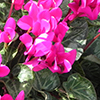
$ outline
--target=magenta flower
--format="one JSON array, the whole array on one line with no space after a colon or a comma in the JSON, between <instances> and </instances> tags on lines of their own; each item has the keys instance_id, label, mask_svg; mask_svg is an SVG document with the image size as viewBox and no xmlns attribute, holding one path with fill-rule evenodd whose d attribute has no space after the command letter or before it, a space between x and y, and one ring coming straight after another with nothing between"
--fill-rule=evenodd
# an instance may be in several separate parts
<instances>
[{"instance_id":1,"label":"magenta flower","mask_svg":"<svg viewBox=\"0 0 100 100\"><path fill-rule=\"evenodd\" d=\"M0 100L13 100L12 96L8 94L4 94L6 95L0 96ZM15 100L24 100L24 91L22 90L17 96Z\"/></svg>"},{"instance_id":2,"label":"magenta flower","mask_svg":"<svg viewBox=\"0 0 100 100\"><path fill-rule=\"evenodd\" d=\"M76 16L83 17L87 17L91 20L96 20L100 11L100 1L98 0L80 0L82 1L78 0L74 0L74 2L68 4L68 5L73 12L74 13L69 16L69 20L73 20Z\"/></svg>"},{"instance_id":3,"label":"magenta flower","mask_svg":"<svg viewBox=\"0 0 100 100\"><path fill-rule=\"evenodd\" d=\"M64 48L62 44L58 42L59 43L55 43L54 46L53 45L51 51L47 54L46 59L46 61L49 67L48 67L54 74L56 72L60 74L69 72L70 71L72 67L71 67L75 60L76 56L76 50L73 50L67 53L65 53Z\"/></svg>"},{"instance_id":4,"label":"magenta flower","mask_svg":"<svg viewBox=\"0 0 100 100\"><path fill-rule=\"evenodd\" d=\"M24 0L15 0L14 2L14 6L15 10L20 10L22 7L24 3Z\"/></svg>"},{"instance_id":5,"label":"magenta flower","mask_svg":"<svg viewBox=\"0 0 100 100\"><path fill-rule=\"evenodd\" d=\"M51 48L52 44L51 40L52 42L54 35L54 34L55 33L51 32L47 34L46 33L39 35L34 41L34 43L32 37L28 34L22 34L24 35L20 36L20 40L23 42L26 47L27 51L23 53L26 55L29 54L30 55L34 55L32 56L38 57L42 56L48 53Z\"/></svg>"},{"instance_id":6,"label":"magenta flower","mask_svg":"<svg viewBox=\"0 0 100 100\"><path fill-rule=\"evenodd\" d=\"M15 20L11 17L6 21L6 23L4 27L4 31L0 33L0 43L3 42L8 43L12 41L12 40L15 36L15 30L16 24Z\"/></svg>"},{"instance_id":7,"label":"magenta flower","mask_svg":"<svg viewBox=\"0 0 100 100\"><path fill-rule=\"evenodd\" d=\"M6 66L2 64L1 65L2 60L1 53L0 56L0 77L3 77L8 75L10 71L10 69Z\"/></svg>"}]
</instances>

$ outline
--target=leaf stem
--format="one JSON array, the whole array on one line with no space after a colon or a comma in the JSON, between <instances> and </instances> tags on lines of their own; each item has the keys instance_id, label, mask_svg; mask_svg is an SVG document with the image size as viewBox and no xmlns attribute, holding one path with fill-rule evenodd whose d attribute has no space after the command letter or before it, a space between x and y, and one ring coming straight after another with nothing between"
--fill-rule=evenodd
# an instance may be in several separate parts
<instances>
[{"instance_id":1,"label":"leaf stem","mask_svg":"<svg viewBox=\"0 0 100 100\"><path fill-rule=\"evenodd\" d=\"M71 100L68 94L68 93L61 89L59 89L59 91L65 94L66 94L66 95L68 99L69 100Z\"/></svg>"},{"instance_id":2,"label":"leaf stem","mask_svg":"<svg viewBox=\"0 0 100 100\"><path fill-rule=\"evenodd\" d=\"M84 49L84 53L87 49L88 47L89 49L89 47L100 35L100 33L98 34L88 43Z\"/></svg>"}]
</instances>

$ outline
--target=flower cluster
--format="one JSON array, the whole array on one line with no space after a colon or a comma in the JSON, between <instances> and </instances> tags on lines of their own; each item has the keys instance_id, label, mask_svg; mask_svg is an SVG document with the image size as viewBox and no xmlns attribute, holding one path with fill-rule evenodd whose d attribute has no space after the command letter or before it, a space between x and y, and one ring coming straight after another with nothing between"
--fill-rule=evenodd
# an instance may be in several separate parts
<instances>
[{"instance_id":1,"label":"flower cluster","mask_svg":"<svg viewBox=\"0 0 100 100\"><path fill-rule=\"evenodd\" d=\"M24 7L24 9L28 11L28 15L25 15L20 18L17 23L17 24L21 29L26 30L30 30L30 32L28 33L24 33L20 38L19 38L26 47L26 51L23 53L28 56L27 57L25 62L24 64L28 66L31 70L35 71L39 71L45 68L49 68L54 74L56 72L62 74L62 73L66 73L70 71L72 65L75 60L76 56L76 50L73 50L67 53L65 53L63 45L61 43L65 35L69 28L67 25L68 24L64 21L60 21L62 16L62 11L59 7L60 3L61 5L62 0L40 0L37 2L30 0ZM31 33L34 35L32 37L29 33Z\"/></svg>"},{"instance_id":2,"label":"flower cluster","mask_svg":"<svg viewBox=\"0 0 100 100\"><path fill-rule=\"evenodd\" d=\"M25 15L20 18L17 23L17 24L21 29L26 30L29 32L25 33L19 37L19 38L24 45L26 46L26 51L23 53L28 56L27 57L24 63L26 65L32 70L34 71L38 71L44 69L44 68L48 68L54 73L56 72L62 74L62 73L66 73L70 71L72 65L75 60L76 56L76 50L73 50L67 53L65 53L63 45L61 43L65 35L69 28L64 20L62 22L61 19L62 15L62 11L59 7L59 6L62 2L62 0L39 0L38 2L30 0L30 1L25 4L24 9L28 11L28 15ZM4 31L0 33L0 43L3 42L8 43L12 41L15 36L16 31L15 33L16 24L15 20L11 17L9 17L4 27ZM15 9L18 10L22 7L23 3L23 0L20 0L20 3L17 2L17 0L14 1ZM32 37L30 34L31 32L33 35Z\"/></svg>"}]
</instances>

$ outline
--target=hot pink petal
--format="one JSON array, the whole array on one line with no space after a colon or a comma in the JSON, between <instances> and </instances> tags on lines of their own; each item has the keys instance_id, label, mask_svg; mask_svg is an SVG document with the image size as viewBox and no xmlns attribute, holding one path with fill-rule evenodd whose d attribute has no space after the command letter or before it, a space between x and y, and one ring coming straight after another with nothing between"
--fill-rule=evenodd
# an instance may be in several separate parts
<instances>
[{"instance_id":1,"label":"hot pink petal","mask_svg":"<svg viewBox=\"0 0 100 100\"><path fill-rule=\"evenodd\" d=\"M37 16L39 12L38 5L37 7L36 3L33 2L31 5L30 9L29 10L29 17L30 15L35 22L37 20Z\"/></svg>"},{"instance_id":2,"label":"hot pink petal","mask_svg":"<svg viewBox=\"0 0 100 100\"><path fill-rule=\"evenodd\" d=\"M34 66L37 66L39 62L39 59L38 61L39 58L33 58L31 61L23 63L28 66L30 70L33 70Z\"/></svg>"},{"instance_id":3,"label":"hot pink petal","mask_svg":"<svg viewBox=\"0 0 100 100\"><path fill-rule=\"evenodd\" d=\"M55 62L53 66L48 67L53 73L57 73L55 72L60 73L61 73L61 70L57 64L57 63L56 59Z\"/></svg>"},{"instance_id":4,"label":"hot pink petal","mask_svg":"<svg viewBox=\"0 0 100 100\"><path fill-rule=\"evenodd\" d=\"M36 66L34 66L33 71L39 71L48 67L47 66L45 63L46 62L39 62L41 63Z\"/></svg>"},{"instance_id":5,"label":"hot pink petal","mask_svg":"<svg viewBox=\"0 0 100 100\"><path fill-rule=\"evenodd\" d=\"M18 5L20 4L17 4L14 6L15 10L20 10L22 8L22 4Z\"/></svg>"},{"instance_id":6,"label":"hot pink petal","mask_svg":"<svg viewBox=\"0 0 100 100\"><path fill-rule=\"evenodd\" d=\"M38 5L40 5L40 4L44 7L42 8L49 9L51 7L52 1L53 0L38 0Z\"/></svg>"},{"instance_id":7,"label":"hot pink petal","mask_svg":"<svg viewBox=\"0 0 100 100\"><path fill-rule=\"evenodd\" d=\"M53 0L53 4L52 5L53 7L57 7L61 5L59 4L61 4L63 0Z\"/></svg>"},{"instance_id":8,"label":"hot pink petal","mask_svg":"<svg viewBox=\"0 0 100 100\"><path fill-rule=\"evenodd\" d=\"M98 6L96 6L93 11L93 20L96 20L98 18L99 10Z\"/></svg>"},{"instance_id":9,"label":"hot pink petal","mask_svg":"<svg viewBox=\"0 0 100 100\"><path fill-rule=\"evenodd\" d=\"M33 2L29 1L25 4L24 9L28 11L29 11L29 9L32 3Z\"/></svg>"},{"instance_id":10,"label":"hot pink petal","mask_svg":"<svg viewBox=\"0 0 100 100\"><path fill-rule=\"evenodd\" d=\"M70 3L68 5L70 8L75 14L78 13L77 11L79 7L78 4L77 4L74 2Z\"/></svg>"},{"instance_id":11,"label":"hot pink petal","mask_svg":"<svg viewBox=\"0 0 100 100\"><path fill-rule=\"evenodd\" d=\"M42 42L38 44L37 43L35 50L36 48L36 52L34 56L38 57L41 56L42 56L48 53L49 52L52 45L53 44L49 41L46 41ZM40 41L42 40L37 39Z\"/></svg>"},{"instance_id":12,"label":"hot pink petal","mask_svg":"<svg viewBox=\"0 0 100 100\"><path fill-rule=\"evenodd\" d=\"M32 45L33 41L32 37L28 34L27 33L23 34L21 37L20 35L20 40L23 42L26 47L27 48L28 48Z\"/></svg>"},{"instance_id":13,"label":"hot pink petal","mask_svg":"<svg viewBox=\"0 0 100 100\"><path fill-rule=\"evenodd\" d=\"M100 32L100 29L97 31Z\"/></svg>"},{"instance_id":14,"label":"hot pink petal","mask_svg":"<svg viewBox=\"0 0 100 100\"><path fill-rule=\"evenodd\" d=\"M58 22L59 22L62 16L62 10L59 8L55 8L50 11L50 15L55 17Z\"/></svg>"},{"instance_id":15,"label":"hot pink petal","mask_svg":"<svg viewBox=\"0 0 100 100\"><path fill-rule=\"evenodd\" d=\"M50 24L51 26L51 30L55 30L57 26L57 21L54 16L51 16Z\"/></svg>"},{"instance_id":16,"label":"hot pink petal","mask_svg":"<svg viewBox=\"0 0 100 100\"><path fill-rule=\"evenodd\" d=\"M63 46L60 42L56 42L54 45L55 48L58 54L60 52L64 53L64 51L65 51Z\"/></svg>"},{"instance_id":17,"label":"hot pink petal","mask_svg":"<svg viewBox=\"0 0 100 100\"><path fill-rule=\"evenodd\" d=\"M28 30L31 26L32 27L33 22L32 24L33 19L29 16L26 15L22 17L18 20L17 25L24 30Z\"/></svg>"},{"instance_id":18,"label":"hot pink petal","mask_svg":"<svg viewBox=\"0 0 100 100\"><path fill-rule=\"evenodd\" d=\"M5 31L7 27L9 27L13 29L14 30L15 30L16 24L15 20L11 17L6 21L5 27L4 25L4 29Z\"/></svg>"},{"instance_id":19,"label":"hot pink petal","mask_svg":"<svg viewBox=\"0 0 100 100\"><path fill-rule=\"evenodd\" d=\"M12 95L6 94L2 96L0 100L12 100L14 99L10 96Z\"/></svg>"},{"instance_id":20,"label":"hot pink petal","mask_svg":"<svg viewBox=\"0 0 100 100\"><path fill-rule=\"evenodd\" d=\"M10 70L7 66L0 64L0 77L3 77L8 75L10 71Z\"/></svg>"},{"instance_id":21,"label":"hot pink petal","mask_svg":"<svg viewBox=\"0 0 100 100\"><path fill-rule=\"evenodd\" d=\"M24 55L28 55L26 54L33 55L35 52L35 45L31 45L28 49L27 47L28 50L24 52Z\"/></svg>"},{"instance_id":22,"label":"hot pink petal","mask_svg":"<svg viewBox=\"0 0 100 100\"><path fill-rule=\"evenodd\" d=\"M76 52L77 54L76 50L71 50L71 51L67 53L70 55L65 58L71 63L71 66L74 62L76 58Z\"/></svg>"},{"instance_id":23,"label":"hot pink petal","mask_svg":"<svg viewBox=\"0 0 100 100\"><path fill-rule=\"evenodd\" d=\"M41 33L41 26L40 21L39 23L38 21L34 23L33 27L32 32L35 36L39 36Z\"/></svg>"},{"instance_id":24,"label":"hot pink petal","mask_svg":"<svg viewBox=\"0 0 100 100\"><path fill-rule=\"evenodd\" d=\"M12 41L12 40L15 36L15 31L14 30L9 28L8 26L5 31L1 33L1 38L2 42L8 43Z\"/></svg>"},{"instance_id":25,"label":"hot pink petal","mask_svg":"<svg viewBox=\"0 0 100 100\"><path fill-rule=\"evenodd\" d=\"M66 73L70 71L72 67L71 66L70 62L68 60L64 60L64 71L63 69L62 73Z\"/></svg>"},{"instance_id":26,"label":"hot pink petal","mask_svg":"<svg viewBox=\"0 0 100 100\"><path fill-rule=\"evenodd\" d=\"M49 21L48 21L44 19L42 19L41 22L41 30L44 34L46 32L47 33L50 29L50 25Z\"/></svg>"},{"instance_id":27,"label":"hot pink petal","mask_svg":"<svg viewBox=\"0 0 100 100\"><path fill-rule=\"evenodd\" d=\"M43 11L39 13L37 17L38 17L39 20L45 19L46 20L50 20L50 14L49 10L43 10Z\"/></svg>"},{"instance_id":28,"label":"hot pink petal","mask_svg":"<svg viewBox=\"0 0 100 100\"><path fill-rule=\"evenodd\" d=\"M66 22L62 21L64 22L60 22L55 30L56 35L54 35L58 38L54 38L54 41L57 42L61 42L62 41L64 37L66 32L68 31L69 27L68 27Z\"/></svg>"},{"instance_id":29,"label":"hot pink petal","mask_svg":"<svg viewBox=\"0 0 100 100\"><path fill-rule=\"evenodd\" d=\"M24 100L25 95L23 89L17 96L15 100Z\"/></svg>"},{"instance_id":30,"label":"hot pink petal","mask_svg":"<svg viewBox=\"0 0 100 100\"><path fill-rule=\"evenodd\" d=\"M24 0L15 0L14 5L15 10L17 10L21 9L23 4L24 4Z\"/></svg>"}]
</instances>

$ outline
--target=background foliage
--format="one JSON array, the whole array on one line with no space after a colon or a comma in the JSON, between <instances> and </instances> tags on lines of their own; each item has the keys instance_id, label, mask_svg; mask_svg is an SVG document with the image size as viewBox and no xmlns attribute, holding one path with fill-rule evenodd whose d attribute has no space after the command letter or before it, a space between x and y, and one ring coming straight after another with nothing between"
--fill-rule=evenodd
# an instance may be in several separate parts
<instances>
[{"instance_id":1,"label":"background foliage","mask_svg":"<svg viewBox=\"0 0 100 100\"><path fill-rule=\"evenodd\" d=\"M90 21L89 19L85 18L78 18L73 22L71 23L69 31L66 34L62 43L64 45L66 52L71 50L72 49L76 49L77 51L77 57L72 69L69 73L63 74L60 75L56 73L52 73L50 70L46 69L42 70L43 71L35 72L31 71L28 67L22 64L22 63L25 59L24 55L23 54L24 50L24 46L20 44L20 43L17 37L14 39L13 43L9 44L9 47L6 51L3 47L3 43L0 44L0 55L1 53L3 57L3 61L2 63L8 65L11 70L10 75L3 78L0 78L0 95L3 95L4 90L6 90L7 93L11 94L14 99L21 90L24 90L25 94L25 100L100 100L100 37L94 41L90 47L84 52L84 48L88 42L89 43L93 38L93 37L97 35L100 27L100 17L95 21ZM9 12L10 6L10 0L0 0L0 29L3 30L3 25L4 27ZM69 8L68 8L67 4L73 0L63 0L63 2L61 6L60 6L63 12L63 16L64 18L66 14ZM17 21L22 15L27 14L25 11L18 10L20 11L13 10L12 17ZM16 32L22 34L24 30L20 30L17 26ZM2 89L3 87L6 89ZM28 0L24 1L27 2ZM17 49L15 48L20 47Z\"/></svg>"}]
</instances>

